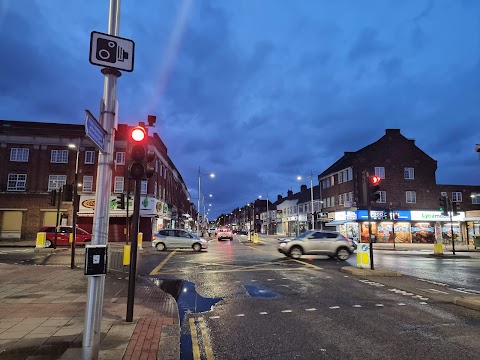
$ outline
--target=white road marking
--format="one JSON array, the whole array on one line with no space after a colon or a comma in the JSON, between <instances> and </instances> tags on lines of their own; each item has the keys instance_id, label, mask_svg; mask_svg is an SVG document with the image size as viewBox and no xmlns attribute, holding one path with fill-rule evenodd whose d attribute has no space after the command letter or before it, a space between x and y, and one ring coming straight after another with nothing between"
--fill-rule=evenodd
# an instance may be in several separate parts
<instances>
[{"instance_id":1,"label":"white road marking","mask_svg":"<svg viewBox=\"0 0 480 360\"><path fill-rule=\"evenodd\" d=\"M262 315L266 315L269 313L265 312L261 312L258 314Z\"/></svg>"},{"instance_id":2,"label":"white road marking","mask_svg":"<svg viewBox=\"0 0 480 360\"><path fill-rule=\"evenodd\" d=\"M401 303L396 304L400 306L404 306L407 304Z\"/></svg>"},{"instance_id":3,"label":"white road marking","mask_svg":"<svg viewBox=\"0 0 480 360\"><path fill-rule=\"evenodd\" d=\"M219 316L211 316L210 319L218 319L221 317Z\"/></svg>"},{"instance_id":4,"label":"white road marking","mask_svg":"<svg viewBox=\"0 0 480 360\"><path fill-rule=\"evenodd\" d=\"M420 302L420 304L429 304L426 302Z\"/></svg>"},{"instance_id":5,"label":"white road marking","mask_svg":"<svg viewBox=\"0 0 480 360\"><path fill-rule=\"evenodd\" d=\"M256 282L258 280L251 280L251 282Z\"/></svg>"},{"instance_id":6,"label":"white road marking","mask_svg":"<svg viewBox=\"0 0 480 360\"><path fill-rule=\"evenodd\" d=\"M243 317L246 315L242 314L238 314L234 316L238 317Z\"/></svg>"},{"instance_id":7,"label":"white road marking","mask_svg":"<svg viewBox=\"0 0 480 360\"><path fill-rule=\"evenodd\" d=\"M337 306L333 306L328 308L332 309L338 309L341 307Z\"/></svg>"},{"instance_id":8,"label":"white road marking","mask_svg":"<svg viewBox=\"0 0 480 360\"><path fill-rule=\"evenodd\" d=\"M384 305L382 304L377 304L374 306L380 307L384 307Z\"/></svg>"},{"instance_id":9,"label":"white road marking","mask_svg":"<svg viewBox=\"0 0 480 360\"><path fill-rule=\"evenodd\" d=\"M267 279L267 281L274 281L276 279Z\"/></svg>"},{"instance_id":10,"label":"white road marking","mask_svg":"<svg viewBox=\"0 0 480 360\"><path fill-rule=\"evenodd\" d=\"M308 311L315 311L318 309L314 308L309 308L304 310Z\"/></svg>"},{"instance_id":11,"label":"white road marking","mask_svg":"<svg viewBox=\"0 0 480 360\"><path fill-rule=\"evenodd\" d=\"M344 275L345 279L346 278L350 277L348 275Z\"/></svg>"},{"instance_id":12,"label":"white road marking","mask_svg":"<svg viewBox=\"0 0 480 360\"><path fill-rule=\"evenodd\" d=\"M352 307L359 308L362 306L357 304L356 305L352 305L354 306Z\"/></svg>"},{"instance_id":13,"label":"white road marking","mask_svg":"<svg viewBox=\"0 0 480 360\"><path fill-rule=\"evenodd\" d=\"M417 280L430 283L433 284L443 286L449 286L446 284L434 281L423 279L418 278Z\"/></svg>"},{"instance_id":14,"label":"white road marking","mask_svg":"<svg viewBox=\"0 0 480 360\"><path fill-rule=\"evenodd\" d=\"M280 311L283 313L292 313L292 310L284 310Z\"/></svg>"}]
</instances>

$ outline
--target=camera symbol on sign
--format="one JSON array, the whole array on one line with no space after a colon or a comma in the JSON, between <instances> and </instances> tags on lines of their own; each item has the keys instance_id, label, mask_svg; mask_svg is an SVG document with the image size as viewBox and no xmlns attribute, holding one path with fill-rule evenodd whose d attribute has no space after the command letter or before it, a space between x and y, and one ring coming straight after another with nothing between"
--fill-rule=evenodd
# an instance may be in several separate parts
<instances>
[{"instance_id":1,"label":"camera symbol on sign","mask_svg":"<svg viewBox=\"0 0 480 360\"><path fill-rule=\"evenodd\" d=\"M97 41L96 56L97 60L113 63L119 61L123 62L124 60L128 60L128 56L129 56L128 52L124 50L121 46L118 46L117 42L109 39L98 38Z\"/></svg>"}]
</instances>

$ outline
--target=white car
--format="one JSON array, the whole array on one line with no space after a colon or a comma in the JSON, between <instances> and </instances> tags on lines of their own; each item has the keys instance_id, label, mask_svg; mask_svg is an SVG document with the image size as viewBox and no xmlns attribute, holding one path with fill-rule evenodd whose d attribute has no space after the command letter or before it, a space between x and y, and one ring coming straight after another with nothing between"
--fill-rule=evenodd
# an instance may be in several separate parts
<instances>
[{"instance_id":1,"label":"white car","mask_svg":"<svg viewBox=\"0 0 480 360\"><path fill-rule=\"evenodd\" d=\"M152 242L152 247L155 247L158 251L163 251L167 249L186 248L190 248L197 252L208 248L208 241L204 239L199 237L195 234L191 232L187 231L183 229L162 229L156 233Z\"/></svg>"},{"instance_id":2,"label":"white car","mask_svg":"<svg viewBox=\"0 0 480 360\"><path fill-rule=\"evenodd\" d=\"M227 228L222 228L217 231L217 240L225 239L229 239L231 242L233 239L233 233L231 229Z\"/></svg>"}]
</instances>

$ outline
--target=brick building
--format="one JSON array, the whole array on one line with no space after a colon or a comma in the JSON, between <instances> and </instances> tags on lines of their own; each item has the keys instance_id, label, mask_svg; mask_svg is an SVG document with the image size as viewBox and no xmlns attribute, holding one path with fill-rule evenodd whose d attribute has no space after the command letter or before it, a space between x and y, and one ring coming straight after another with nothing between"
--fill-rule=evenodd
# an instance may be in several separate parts
<instances>
[{"instance_id":1,"label":"brick building","mask_svg":"<svg viewBox=\"0 0 480 360\"><path fill-rule=\"evenodd\" d=\"M380 179L380 199L372 204L372 230L378 242L434 242L436 232L442 235L446 240L451 239L452 226L456 238L460 240L472 240L473 231L479 232L478 218L465 216L470 212L480 210L480 202L475 197L480 191L480 186L458 185L440 185L436 183L437 162L415 145L415 141L404 137L398 129L387 129L385 135L375 142L355 152L348 152L318 176L321 189L322 212L328 213L328 227L336 229L351 237L360 237L364 242L368 240L368 211L369 192L368 175L378 175ZM450 217L443 216L439 208L439 197L445 194L449 199L459 203L461 211L450 221Z\"/></svg>"},{"instance_id":2,"label":"brick building","mask_svg":"<svg viewBox=\"0 0 480 360\"><path fill-rule=\"evenodd\" d=\"M1 120L0 125L0 238L19 238L34 241L37 231L44 225L56 224L58 216L61 223L72 224L73 205L71 201L61 201L58 209L58 202L54 205L50 205L52 192L74 182L78 155L78 185L79 203L77 224L91 233L93 225L93 219L98 151L90 140L85 137L85 130L83 125L14 121ZM162 227L175 226L188 228L193 225L189 220L195 217L195 210L189 200L189 193L181 175L168 155L167 148L156 133L149 136L149 149L156 153L154 176L142 183L140 231L144 233L144 240L150 240L152 232ZM133 211L133 204L129 201L129 211L118 208L116 199L120 194L133 196L134 183L126 178L126 158L128 142L129 126L125 124L119 124L115 137L114 169L112 169L112 183L110 207L109 241L125 241L127 221Z\"/></svg>"}]
</instances>

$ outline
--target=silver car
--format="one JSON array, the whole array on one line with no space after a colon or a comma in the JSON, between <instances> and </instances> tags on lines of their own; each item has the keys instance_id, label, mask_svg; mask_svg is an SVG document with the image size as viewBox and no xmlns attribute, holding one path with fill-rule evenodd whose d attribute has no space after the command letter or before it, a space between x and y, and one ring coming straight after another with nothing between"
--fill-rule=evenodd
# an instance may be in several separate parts
<instances>
[{"instance_id":1,"label":"silver car","mask_svg":"<svg viewBox=\"0 0 480 360\"><path fill-rule=\"evenodd\" d=\"M190 248L197 252L208 248L208 241L204 239L199 237L195 234L191 232L181 229L162 229L156 233L152 242L152 246L158 250L163 251L167 249L184 248Z\"/></svg>"},{"instance_id":2,"label":"silver car","mask_svg":"<svg viewBox=\"0 0 480 360\"><path fill-rule=\"evenodd\" d=\"M347 260L354 251L354 246L351 240L342 235L341 233L333 231L317 230L308 230L299 235L295 238L291 239L280 239L277 247L279 252L284 254L289 257L296 259L300 258L303 255L326 255L330 257L336 257L341 260Z\"/></svg>"}]
</instances>

